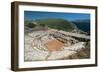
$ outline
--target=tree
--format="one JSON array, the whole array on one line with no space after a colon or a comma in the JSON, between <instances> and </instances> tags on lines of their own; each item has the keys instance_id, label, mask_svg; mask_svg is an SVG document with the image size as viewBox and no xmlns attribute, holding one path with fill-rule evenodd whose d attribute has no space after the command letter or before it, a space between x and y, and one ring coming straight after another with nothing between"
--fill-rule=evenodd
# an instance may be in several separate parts
<instances>
[{"instance_id":1,"label":"tree","mask_svg":"<svg viewBox=\"0 0 100 73\"><path fill-rule=\"evenodd\" d=\"M36 27L36 25L32 23L28 23L26 26L30 28L32 28Z\"/></svg>"},{"instance_id":2,"label":"tree","mask_svg":"<svg viewBox=\"0 0 100 73\"><path fill-rule=\"evenodd\" d=\"M42 27L45 27L47 25L43 24L38 24Z\"/></svg>"}]
</instances>

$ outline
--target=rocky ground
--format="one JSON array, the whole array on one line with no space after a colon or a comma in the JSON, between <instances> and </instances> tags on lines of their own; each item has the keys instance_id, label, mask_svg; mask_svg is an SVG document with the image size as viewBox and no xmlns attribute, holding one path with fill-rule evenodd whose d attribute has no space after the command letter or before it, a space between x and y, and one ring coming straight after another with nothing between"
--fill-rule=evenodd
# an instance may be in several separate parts
<instances>
[{"instance_id":1,"label":"rocky ground","mask_svg":"<svg viewBox=\"0 0 100 73\"><path fill-rule=\"evenodd\" d=\"M72 37L64 35L60 35L60 37L58 36L56 36L60 34L58 31L58 34L54 31L50 30L43 30L41 31L33 31L29 33L25 34L25 55L24 57L25 61L39 61L52 60L56 60L71 59L81 59L90 58L90 47L89 42L85 41L80 41ZM54 34L56 33L56 35Z\"/></svg>"}]
</instances>

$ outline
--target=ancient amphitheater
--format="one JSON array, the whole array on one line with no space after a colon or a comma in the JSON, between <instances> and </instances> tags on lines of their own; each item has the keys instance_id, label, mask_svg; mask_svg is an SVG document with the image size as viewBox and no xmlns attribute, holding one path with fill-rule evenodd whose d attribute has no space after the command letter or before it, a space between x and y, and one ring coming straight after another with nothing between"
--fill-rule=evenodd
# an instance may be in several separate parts
<instances>
[{"instance_id":1,"label":"ancient amphitheater","mask_svg":"<svg viewBox=\"0 0 100 73\"><path fill-rule=\"evenodd\" d=\"M87 42L91 41L90 40L90 37L84 34L75 33L60 31L52 29L48 29L50 30L33 31L29 33L25 34L25 57L24 55L25 61L38 61L53 60L71 59L89 58L89 47L87 50L86 46Z\"/></svg>"}]
</instances>

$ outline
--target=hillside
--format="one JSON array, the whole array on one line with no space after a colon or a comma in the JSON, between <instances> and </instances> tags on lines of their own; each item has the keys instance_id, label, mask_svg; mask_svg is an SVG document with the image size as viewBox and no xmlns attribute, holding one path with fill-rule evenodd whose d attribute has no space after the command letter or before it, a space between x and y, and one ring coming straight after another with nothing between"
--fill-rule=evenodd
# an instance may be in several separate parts
<instances>
[{"instance_id":1,"label":"hillside","mask_svg":"<svg viewBox=\"0 0 100 73\"><path fill-rule=\"evenodd\" d=\"M69 21L64 19L56 18L50 18L46 19L39 19L35 20L36 23L37 21L38 25L42 24L46 24L44 25L47 26L49 28L60 30L69 31L73 31L71 30L77 29L76 25ZM28 20L27 22L29 23ZM33 25L34 25L34 24L33 23ZM33 21L33 22L34 22L34 21Z\"/></svg>"},{"instance_id":2,"label":"hillside","mask_svg":"<svg viewBox=\"0 0 100 73\"><path fill-rule=\"evenodd\" d=\"M76 26L74 24L67 20L62 19L58 18L60 19L55 18L57 19L51 18L53 19L46 19L36 20L37 23L41 24L45 24L50 28L61 30L67 31L71 31L75 29Z\"/></svg>"},{"instance_id":3,"label":"hillside","mask_svg":"<svg viewBox=\"0 0 100 73\"><path fill-rule=\"evenodd\" d=\"M72 21L75 25L76 23L77 28L83 31L88 33L89 35L90 33L90 20L88 19L85 19L81 20Z\"/></svg>"}]
</instances>

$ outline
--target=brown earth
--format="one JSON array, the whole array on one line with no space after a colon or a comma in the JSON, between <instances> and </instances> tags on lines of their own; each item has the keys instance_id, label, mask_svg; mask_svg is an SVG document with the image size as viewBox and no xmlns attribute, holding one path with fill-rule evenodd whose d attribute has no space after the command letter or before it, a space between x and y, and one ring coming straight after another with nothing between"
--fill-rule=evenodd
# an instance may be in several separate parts
<instances>
[{"instance_id":1,"label":"brown earth","mask_svg":"<svg viewBox=\"0 0 100 73\"><path fill-rule=\"evenodd\" d=\"M43 45L47 47L46 48L50 51L55 51L60 50L60 48L64 46L64 43L61 42L57 40L54 40L50 41Z\"/></svg>"}]
</instances>

